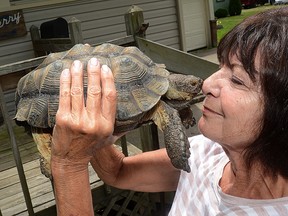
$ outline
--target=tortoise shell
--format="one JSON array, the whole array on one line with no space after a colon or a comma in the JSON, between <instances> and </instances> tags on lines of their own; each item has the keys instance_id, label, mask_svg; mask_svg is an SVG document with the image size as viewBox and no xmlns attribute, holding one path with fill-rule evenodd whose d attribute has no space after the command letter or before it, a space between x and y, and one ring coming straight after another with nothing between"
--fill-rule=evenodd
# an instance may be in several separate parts
<instances>
[{"instance_id":1,"label":"tortoise shell","mask_svg":"<svg viewBox=\"0 0 288 216\"><path fill-rule=\"evenodd\" d=\"M32 126L42 128L52 128L55 124L55 116L58 109L60 75L63 69L70 67L74 60L79 59L83 64L85 70L87 63L92 57L96 57L101 64L105 64L109 66L113 72L117 91L117 113L116 120L121 121L125 121L130 120L135 121L146 112L156 105L163 94L165 94L169 86L169 82L167 78L170 73L165 69L164 65L157 64L135 47L124 47L106 43L95 47L80 44L76 45L68 51L50 54L37 68L20 79L16 93L16 98L17 112L15 118L18 121L25 121ZM84 70L84 92L86 92L87 84L87 72Z\"/></svg>"}]
</instances>

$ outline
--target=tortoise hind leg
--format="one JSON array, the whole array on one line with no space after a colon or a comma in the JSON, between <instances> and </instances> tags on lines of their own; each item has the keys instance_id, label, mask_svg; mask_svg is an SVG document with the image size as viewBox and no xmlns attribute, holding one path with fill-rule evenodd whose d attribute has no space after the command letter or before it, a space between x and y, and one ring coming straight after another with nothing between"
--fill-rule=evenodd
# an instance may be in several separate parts
<instances>
[{"instance_id":1,"label":"tortoise hind leg","mask_svg":"<svg viewBox=\"0 0 288 216\"><path fill-rule=\"evenodd\" d=\"M50 168L51 154L51 148L52 136L50 131L46 131L46 129L44 129L32 127L32 135L35 143L36 143L38 150L40 154L40 165L41 173L51 180L52 180L51 167Z\"/></svg>"},{"instance_id":2,"label":"tortoise hind leg","mask_svg":"<svg viewBox=\"0 0 288 216\"><path fill-rule=\"evenodd\" d=\"M180 118L177 110L171 107L161 100L156 106L152 117L151 117L155 124L163 131L164 135L164 140L167 152L170 159L174 167L189 172L191 171L188 163L188 159L190 156L190 150L189 152L190 145L187 136L185 132L185 128L182 123L181 118Z\"/></svg>"}]
</instances>

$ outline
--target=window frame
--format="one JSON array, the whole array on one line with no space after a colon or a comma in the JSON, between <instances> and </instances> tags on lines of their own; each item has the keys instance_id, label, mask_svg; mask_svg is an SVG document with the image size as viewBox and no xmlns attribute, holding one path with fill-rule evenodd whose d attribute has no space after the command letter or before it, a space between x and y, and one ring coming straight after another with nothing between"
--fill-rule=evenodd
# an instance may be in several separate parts
<instances>
[{"instance_id":1,"label":"window frame","mask_svg":"<svg viewBox=\"0 0 288 216\"><path fill-rule=\"evenodd\" d=\"M56 4L58 4L70 2L76 1L78 0L48 0L50 1L44 0L24 0L14 1L10 2L10 0L1 0L0 8L0 12L15 10L32 8L44 6Z\"/></svg>"}]
</instances>

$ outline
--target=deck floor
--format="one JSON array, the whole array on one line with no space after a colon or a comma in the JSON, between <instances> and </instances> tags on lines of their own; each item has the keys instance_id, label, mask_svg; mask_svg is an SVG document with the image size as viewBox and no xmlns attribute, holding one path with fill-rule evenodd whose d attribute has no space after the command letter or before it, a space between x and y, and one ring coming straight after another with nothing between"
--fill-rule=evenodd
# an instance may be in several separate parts
<instances>
[{"instance_id":1,"label":"deck floor","mask_svg":"<svg viewBox=\"0 0 288 216\"><path fill-rule=\"evenodd\" d=\"M3 176L0 181L0 191L1 197L0 203L2 214L3 216L14 215L27 215L26 206L22 190L17 173L16 167L1 172L1 176ZM54 196L51 183L45 176L41 174L39 167L39 160L34 160L24 164L24 168L28 186L34 209L34 212L38 212L55 205ZM91 188L93 188L98 185L102 185L101 181L91 167L89 165Z\"/></svg>"},{"instance_id":2,"label":"deck floor","mask_svg":"<svg viewBox=\"0 0 288 216\"><path fill-rule=\"evenodd\" d=\"M54 196L50 180L43 175L41 173L39 165L38 152L35 144L31 136L26 133L23 128L16 126L13 128L16 135L17 142L21 156L29 190L32 201L33 208L35 213L51 207L55 205ZM5 126L1 126L0 129L0 197L1 195L0 206L1 212L3 216L20 215L28 215L25 201L14 160L11 148L10 139L7 133ZM94 189L100 186L104 184L95 173L91 166L89 166L91 189ZM128 149L129 155L137 154L141 151L133 145L128 142Z\"/></svg>"},{"instance_id":3,"label":"deck floor","mask_svg":"<svg viewBox=\"0 0 288 216\"><path fill-rule=\"evenodd\" d=\"M38 153L37 148L35 144L32 139L31 135L28 134L23 127L21 127L14 125L13 130L15 134L16 138L16 141L21 155L21 159L23 164L28 162L34 160L38 159ZM5 125L1 125L3 126L0 126L0 162L1 160L0 167L0 172L6 170L15 166L15 162L14 159L11 145L10 138L7 132Z\"/></svg>"}]
</instances>

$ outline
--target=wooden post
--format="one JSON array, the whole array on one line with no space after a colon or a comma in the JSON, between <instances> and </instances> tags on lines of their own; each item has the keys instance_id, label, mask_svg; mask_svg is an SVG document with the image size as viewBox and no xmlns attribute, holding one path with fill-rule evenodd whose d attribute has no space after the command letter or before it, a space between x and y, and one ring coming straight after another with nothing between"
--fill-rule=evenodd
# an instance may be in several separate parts
<instances>
[{"instance_id":1,"label":"wooden post","mask_svg":"<svg viewBox=\"0 0 288 216\"><path fill-rule=\"evenodd\" d=\"M122 153L126 156L130 155L129 154L128 152L127 141L126 136L122 136L120 140L121 142Z\"/></svg>"},{"instance_id":2,"label":"wooden post","mask_svg":"<svg viewBox=\"0 0 288 216\"><path fill-rule=\"evenodd\" d=\"M72 17L70 21L68 23L69 31L72 44L76 44L83 43L83 40L81 26L81 22L77 19L74 17Z\"/></svg>"},{"instance_id":3,"label":"wooden post","mask_svg":"<svg viewBox=\"0 0 288 216\"><path fill-rule=\"evenodd\" d=\"M209 21L210 25L211 40L212 44L211 42L212 47L217 47L217 20L211 20Z\"/></svg>"},{"instance_id":4,"label":"wooden post","mask_svg":"<svg viewBox=\"0 0 288 216\"><path fill-rule=\"evenodd\" d=\"M140 37L145 37L145 32L149 25L149 23L145 24L144 21L143 11L140 7L133 5L132 5L125 14L125 19L126 31L127 35L131 35L136 36L136 35Z\"/></svg>"},{"instance_id":5,"label":"wooden post","mask_svg":"<svg viewBox=\"0 0 288 216\"><path fill-rule=\"evenodd\" d=\"M146 29L148 28L149 24L149 23L145 24L144 20L143 11L141 8L135 5L132 5L125 14L125 19L126 31L127 35L131 35L140 37L144 38L145 36ZM147 151L152 150L159 148L158 132L157 129L156 125L152 124L148 124L139 128L141 141L142 149L143 151Z\"/></svg>"},{"instance_id":6,"label":"wooden post","mask_svg":"<svg viewBox=\"0 0 288 216\"><path fill-rule=\"evenodd\" d=\"M35 42L36 41L41 39L38 27L34 25L33 24L30 28L30 33L33 46L35 57L41 56L45 56L46 54L46 52L42 51L38 51L36 47Z\"/></svg>"},{"instance_id":7,"label":"wooden post","mask_svg":"<svg viewBox=\"0 0 288 216\"><path fill-rule=\"evenodd\" d=\"M33 24L30 28L30 32L32 40L32 41L35 40L39 40L40 38L40 36L38 28L34 25Z\"/></svg>"},{"instance_id":8,"label":"wooden post","mask_svg":"<svg viewBox=\"0 0 288 216\"><path fill-rule=\"evenodd\" d=\"M141 126L139 129L141 142L143 152L159 149L159 143L157 126L153 123L152 123Z\"/></svg>"}]
</instances>

